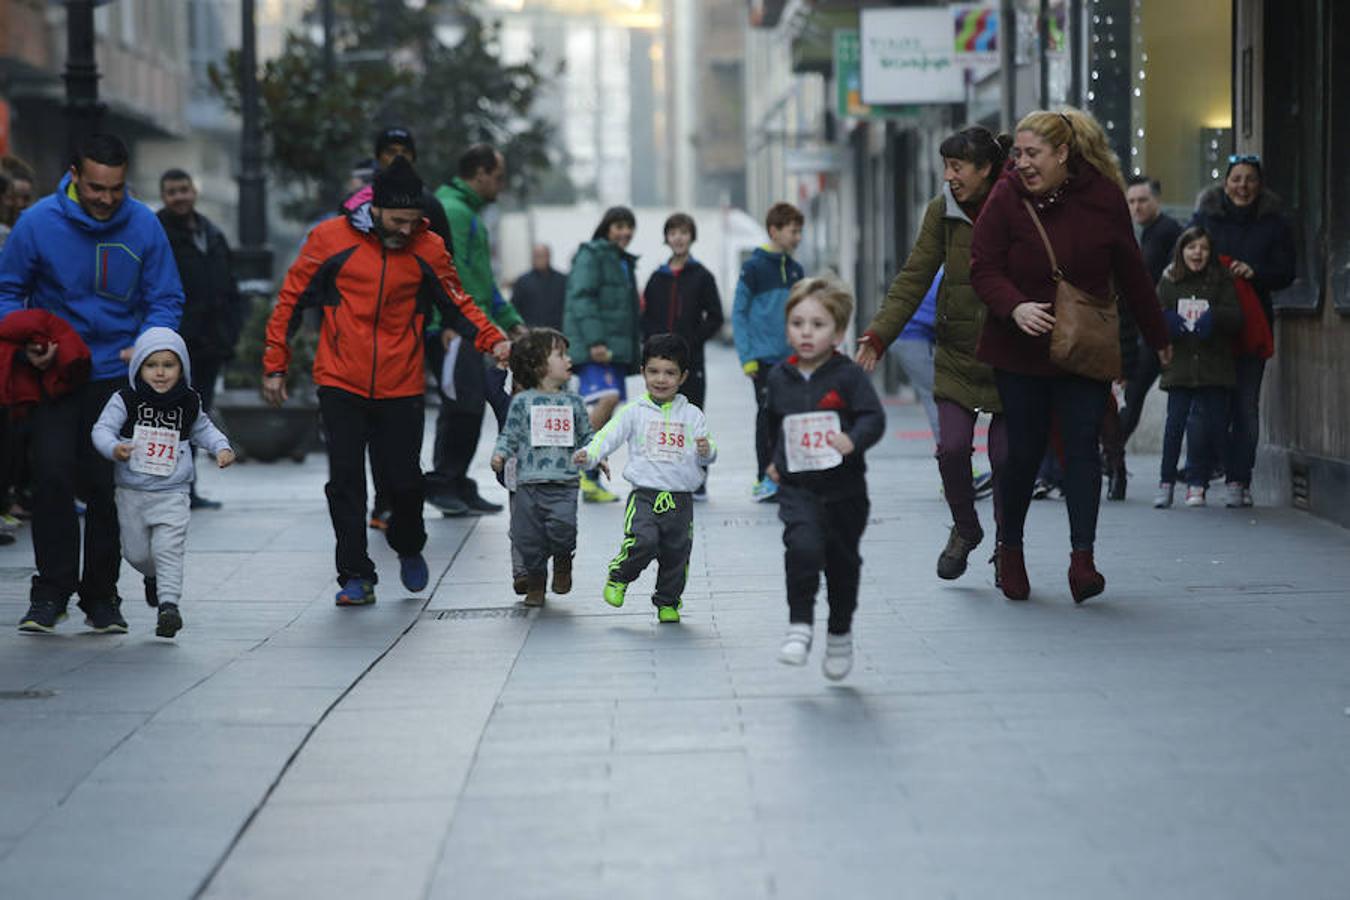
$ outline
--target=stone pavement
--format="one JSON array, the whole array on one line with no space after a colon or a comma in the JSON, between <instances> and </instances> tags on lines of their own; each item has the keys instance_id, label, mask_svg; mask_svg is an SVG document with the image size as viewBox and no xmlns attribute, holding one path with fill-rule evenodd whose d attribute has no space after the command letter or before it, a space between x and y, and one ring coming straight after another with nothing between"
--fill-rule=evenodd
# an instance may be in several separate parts
<instances>
[{"instance_id":1,"label":"stone pavement","mask_svg":"<svg viewBox=\"0 0 1350 900\"><path fill-rule=\"evenodd\" d=\"M194 516L182 632L175 642L157 640L134 573L123 567L129 636L93 636L72 619L52 638L0 633L0 898L483 897L1345 898L1350 876L1350 534L1290 510L1149 509L1155 459L1135 460L1131 500L1104 506L1098 548L1109 591L1077 609L1066 591L1067 527L1062 502L1035 503L1027 535L1033 600L1011 605L993 589L986 544L966 577L947 584L932 574L949 523L917 407L892 405L888 439L871 454L872 499L854 673L841 687L823 681L818 646L808 669L786 669L773 659L785 624L779 527L773 508L748 502L750 393L726 352L715 353L710 416L723 451L699 515L683 624L657 627L642 579L617 612L598 599L605 565L621 536L620 505L582 508L577 590L534 614L517 607L508 583L505 517L429 521L433 591L415 598L398 588L392 553L375 541L384 580L375 607L335 610L321 459L204 473L203 492L227 501L224 511ZM0 622L16 622L23 610L32 553L26 539L0 551Z\"/></svg>"}]
</instances>

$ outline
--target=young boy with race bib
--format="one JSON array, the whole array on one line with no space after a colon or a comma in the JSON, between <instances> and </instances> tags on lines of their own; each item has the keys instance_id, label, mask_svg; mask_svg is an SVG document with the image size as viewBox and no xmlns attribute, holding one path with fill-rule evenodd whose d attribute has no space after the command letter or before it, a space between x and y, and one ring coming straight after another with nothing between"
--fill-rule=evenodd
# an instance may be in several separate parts
<instances>
[{"instance_id":1,"label":"young boy with race bib","mask_svg":"<svg viewBox=\"0 0 1350 900\"><path fill-rule=\"evenodd\" d=\"M619 553L611 563L603 597L611 606L622 607L628 585L655 559L658 563L657 584L652 598L660 623L678 623L693 540L693 494L704 482L707 468L717 457L702 411L677 392L689 374L690 354L688 343L676 334L657 334L647 340L642 349L642 373L648 392L622 408L575 457L575 464L588 467L604 460L626 442L629 454L623 477L632 484L625 515L625 534Z\"/></svg>"},{"instance_id":2,"label":"young boy with race bib","mask_svg":"<svg viewBox=\"0 0 1350 900\"><path fill-rule=\"evenodd\" d=\"M531 331L513 345L510 360L513 382L521 389L512 399L491 460L493 470L503 474L514 460L514 480L508 478L506 486L511 493L510 539L524 570L525 605L542 606L545 601L549 558L553 563L552 591L556 594L567 594L572 588L572 562L577 536L577 501L580 473L571 460L577 448L591 439L592 431L584 401L579 395L563 390L572 376L567 339L557 330L542 328Z\"/></svg>"},{"instance_id":3,"label":"young boy with race bib","mask_svg":"<svg viewBox=\"0 0 1350 900\"><path fill-rule=\"evenodd\" d=\"M861 563L859 545L870 511L863 454L883 436L886 416L869 378L860 366L835 350L843 338L853 310L852 295L836 282L815 277L795 284L786 303L786 332L794 354L773 369L768 379L766 408L774 444L768 476L778 483L779 516L784 525L786 584L791 623L779 654L781 663L804 666L812 644L815 599L822 570L826 576L829 619L823 670L827 678L840 681L851 670L853 658L851 623L857 603Z\"/></svg>"},{"instance_id":4,"label":"young boy with race bib","mask_svg":"<svg viewBox=\"0 0 1350 900\"><path fill-rule=\"evenodd\" d=\"M92 445L105 457L114 461L115 494L123 557L145 577L146 601L158 609L156 636L172 638L184 626L179 608L182 590L186 535L190 514L190 490L195 479L192 445L204 447L222 469L231 465L235 458L227 438L216 428L201 406L200 396L191 387L191 364L183 338L167 327L151 327L136 338L129 367L130 386L112 394L91 431Z\"/></svg>"}]
</instances>

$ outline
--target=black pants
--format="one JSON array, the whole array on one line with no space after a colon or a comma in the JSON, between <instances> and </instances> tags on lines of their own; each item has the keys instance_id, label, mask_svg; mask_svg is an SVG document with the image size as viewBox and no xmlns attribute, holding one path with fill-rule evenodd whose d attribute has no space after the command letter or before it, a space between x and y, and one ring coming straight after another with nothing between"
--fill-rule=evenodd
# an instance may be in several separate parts
<instances>
[{"instance_id":1,"label":"black pants","mask_svg":"<svg viewBox=\"0 0 1350 900\"><path fill-rule=\"evenodd\" d=\"M699 407L702 411L705 407L706 393L706 371L702 362L691 366L688 372L688 376L684 383L679 389L679 393L683 394L692 405Z\"/></svg>"},{"instance_id":2,"label":"black pants","mask_svg":"<svg viewBox=\"0 0 1350 900\"><path fill-rule=\"evenodd\" d=\"M459 348L454 370L455 399L451 400L442 393L433 450L433 471L426 475L428 493L450 493L461 498L468 498L477 494L477 484L467 474L480 439L485 409L490 404L501 427L511 398L505 392L505 371L492 364L464 338ZM444 360L444 353L437 337L433 342L439 352L428 354L428 360ZM434 362L438 376L440 363Z\"/></svg>"},{"instance_id":3,"label":"black pants","mask_svg":"<svg viewBox=\"0 0 1350 900\"><path fill-rule=\"evenodd\" d=\"M1142 411L1144 399L1161 372L1161 365L1156 352L1141 340L1137 366L1125 386L1125 404L1120 413L1121 420L1122 444L1127 441L1137 427Z\"/></svg>"},{"instance_id":4,"label":"black pants","mask_svg":"<svg viewBox=\"0 0 1350 900\"><path fill-rule=\"evenodd\" d=\"M424 419L424 397L373 400L331 387L320 387L317 392L326 440L330 474L325 489L336 540L336 563L338 584L354 577L377 581L375 567L367 552L365 459L368 447L377 482L383 485L388 492L392 513L386 535L389 546L402 557L420 552L427 541L422 516L424 494L419 463Z\"/></svg>"},{"instance_id":5,"label":"black pants","mask_svg":"<svg viewBox=\"0 0 1350 900\"><path fill-rule=\"evenodd\" d=\"M610 564L608 577L611 581L628 584L637 579L644 569L655 559L659 565L652 602L656 606L674 606L679 604L687 581L688 568L693 542L693 495L686 492L668 492L647 488L634 488L629 496L625 516L625 534L618 554Z\"/></svg>"},{"instance_id":6,"label":"black pants","mask_svg":"<svg viewBox=\"0 0 1350 900\"><path fill-rule=\"evenodd\" d=\"M118 520L114 501L113 464L95 451L90 438L91 429L111 395L127 383L122 378L87 383L67 396L37 405L31 413L31 460L34 483L32 527L36 573L32 580L31 599L47 599L63 605L76 590L85 605L109 602L115 595L121 557ZM82 576L80 566L81 540L75 501L77 497L86 502Z\"/></svg>"},{"instance_id":7,"label":"black pants","mask_svg":"<svg viewBox=\"0 0 1350 900\"><path fill-rule=\"evenodd\" d=\"M784 484L777 493L779 518L784 524L783 536L787 594L791 623L813 624L814 608L821 572L825 573L829 608L829 634L848 634L857 604L862 559L859 550L860 540L867 524L871 504L865 494L839 500L826 500L809 490Z\"/></svg>"},{"instance_id":8,"label":"black pants","mask_svg":"<svg viewBox=\"0 0 1350 900\"><path fill-rule=\"evenodd\" d=\"M1076 551L1093 549L1101 490L1101 462L1098 439L1110 389L1109 384L1075 376L1028 376L995 369L996 381L1007 423L1009 451L1002 485L1004 518L1002 542L1011 546L1022 546L1025 521L1038 468L1045 455L1053 415L1058 422L1064 449L1064 491L1069 518L1071 545Z\"/></svg>"},{"instance_id":9,"label":"black pants","mask_svg":"<svg viewBox=\"0 0 1350 900\"><path fill-rule=\"evenodd\" d=\"M772 461L774 436L771 432L767 407L768 375L774 365L761 360L757 372L752 378L757 410L755 422L755 447L757 462L757 480L762 480L766 469Z\"/></svg>"},{"instance_id":10,"label":"black pants","mask_svg":"<svg viewBox=\"0 0 1350 900\"><path fill-rule=\"evenodd\" d=\"M199 394L202 404L202 410L209 413L214 408L214 395L217 380L225 360L217 356L188 347L192 368L192 387Z\"/></svg>"}]
</instances>

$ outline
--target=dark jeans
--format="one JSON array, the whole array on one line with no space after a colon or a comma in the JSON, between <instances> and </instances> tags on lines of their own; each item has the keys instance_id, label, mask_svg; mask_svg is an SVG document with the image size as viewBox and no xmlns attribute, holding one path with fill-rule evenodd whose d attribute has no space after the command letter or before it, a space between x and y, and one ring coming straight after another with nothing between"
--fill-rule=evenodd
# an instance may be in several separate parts
<instances>
[{"instance_id":1,"label":"dark jeans","mask_svg":"<svg viewBox=\"0 0 1350 900\"><path fill-rule=\"evenodd\" d=\"M31 462L34 481L32 531L37 574L32 577L31 599L45 599L64 605L76 590L85 605L108 602L115 596L121 558L118 519L114 504L113 464L95 451L90 438L91 429L111 395L126 384L125 378L88 382L69 395L36 405L31 414ZM85 501L83 560L83 575L80 569L81 540L75 498Z\"/></svg>"},{"instance_id":2,"label":"dark jeans","mask_svg":"<svg viewBox=\"0 0 1350 900\"><path fill-rule=\"evenodd\" d=\"M814 608L821 572L826 576L829 613L828 633L837 635L849 633L857 602L862 560L859 550L860 540L867 524L871 504L865 495L839 500L826 500L809 490L784 484L778 491L779 518L784 524L783 541L787 596L791 623L813 624Z\"/></svg>"},{"instance_id":3,"label":"dark jeans","mask_svg":"<svg viewBox=\"0 0 1350 900\"><path fill-rule=\"evenodd\" d=\"M1224 444L1228 419L1229 391L1224 387L1174 388L1169 389L1160 481L1174 484L1178 479L1177 467L1183 435L1187 444L1186 484L1206 487Z\"/></svg>"},{"instance_id":4,"label":"dark jeans","mask_svg":"<svg viewBox=\"0 0 1350 900\"><path fill-rule=\"evenodd\" d=\"M757 480L763 480L765 471L772 461L774 436L771 432L767 407L768 375L774 365L761 360L757 372L752 378L757 410L755 422L755 447L757 462Z\"/></svg>"},{"instance_id":5,"label":"dark jeans","mask_svg":"<svg viewBox=\"0 0 1350 900\"><path fill-rule=\"evenodd\" d=\"M971 538L982 531L974 503L975 495L971 462L977 413L949 400L937 397L936 404L940 423L936 456L943 485L943 490L957 530L963 537ZM1007 433L1003 416L994 414L988 431L988 450L992 473L994 517L997 530L1002 519L1002 499L999 489L1007 456Z\"/></svg>"},{"instance_id":6,"label":"dark jeans","mask_svg":"<svg viewBox=\"0 0 1350 900\"><path fill-rule=\"evenodd\" d=\"M422 515L424 496L419 462L424 420L424 397L373 400L331 387L321 387L317 390L329 461L329 479L325 489L336 540L336 566L339 585L354 577L377 581L375 567L367 552L365 459L368 447L376 482L387 490L392 514L385 534L389 545L400 557L419 553L427 542Z\"/></svg>"},{"instance_id":7,"label":"dark jeans","mask_svg":"<svg viewBox=\"0 0 1350 900\"><path fill-rule=\"evenodd\" d=\"M454 371L455 399L451 400L442 393L433 450L433 470L426 475L428 494L450 493L463 499L477 495L477 484L467 474L480 439L485 409L490 404L500 427L504 420L510 400L504 389L506 372L495 365L464 339L459 349Z\"/></svg>"},{"instance_id":8,"label":"dark jeans","mask_svg":"<svg viewBox=\"0 0 1350 900\"><path fill-rule=\"evenodd\" d=\"M1137 427L1142 411L1144 399L1161 372L1161 365L1156 352L1140 339L1140 346L1138 363L1125 388L1125 406L1120 410L1121 430L1122 434L1121 441L1122 447Z\"/></svg>"},{"instance_id":9,"label":"dark jeans","mask_svg":"<svg viewBox=\"0 0 1350 900\"><path fill-rule=\"evenodd\" d=\"M1102 457L1108 471L1113 472L1125 469L1126 439L1123 429L1123 422L1113 394L1108 393L1107 403L1104 409L1100 438Z\"/></svg>"},{"instance_id":10,"label":"dark jeans","mask_svg":"<svg viewBox=\"0 0 1350 900\"><path fill-rule=\"evenodd\" d=\"M1238 356L1236 360L1236 385L1231 390L1224 465L1227 481L1239 483L1245 487L1250 486L1259 438L1259 400L1266 361L1260 357Z\"/></svg>"},{"instance_id":11,"label":"dark jeans","mask_svg":"<svg viewBox=\"0 0 1350 900\"><path fill-rule=\"evenodd\" d=\"M189 346L192 371L192 388L198 392L202 402L202 410L209 413L214 407L214 394L218 377L225 361L218 357L205 353L197 353Z\"/></svg>"},{"instance_id":12,"label":"dark jeans","mask_svg":"<svg viewBox=\"0 0 1350 900\"><path fill-rule=\"evenodd\" d=\"M1053 416L1058 423L1064 450L1064 490L1069 517L1071 546L1076 550L1093 549L1101 490L1101 466L1098 437L1110 390L1109 384L1072 375L1050 376L1029 376L996 369L995 373L1008 435L1008 457L1003 480L1003 542L1010 546L1022 546L1025 521L1037 472L1045 456Z\"/></svg>"}]
</instances>

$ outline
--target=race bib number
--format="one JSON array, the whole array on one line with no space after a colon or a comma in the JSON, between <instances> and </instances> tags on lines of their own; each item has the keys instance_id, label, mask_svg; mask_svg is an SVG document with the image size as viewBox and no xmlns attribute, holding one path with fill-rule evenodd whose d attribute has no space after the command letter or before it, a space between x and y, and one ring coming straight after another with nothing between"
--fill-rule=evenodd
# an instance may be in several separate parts
<instances>
[{"instance_id":1,"label":"race bib number","mask_svg":"<svg viewBox=\"0 0 1350 900\"><path fill-rule=\"evenodd\" d=\"M1208 310L1210 305L1207 300L1192 296L1179 299L1177 311L1185 326L1187 331L1194 331L1197 320Z\"/></svg>"},{"instance_id":2,"label":"race bib number","mask_svg":"<svg viewBox=\"0 0 1350 900\"><path fill-rule=\"evenodd\" d=\"M575 438L572 406L546 404L531 406L531 443L533 447L574 447Z\"/></svg>"},{"instance_id":3,"label":"race bib number","mask_svg":"<svg viewBox=\"0 0 1350 900\"><path fill-rule=\"evenodd\" d=\"M821 471L839 466L843 460L842 455L830 444L830 440L841 431L840 419L836 411L825 411L788 415L783 422L787 466L789 472Z\"/></svg>"},{"instance_id":4,"label":"race bib number","mask_svg":"<svg viewBox=\"0 0 1350 900\"><path fill-rule=\"evenodd\" d=\"M132 440L133 448L129 464L132 471L142 474L161 476L172 475L177 465L177 456L179 440L178 430L153 427L145 425L135 425Z\"/></svg>"},{"instance_id":5,"label":"race bib number","mask_svg":"<svg viewBox=\"0 0 1350 900\"><path fill-rule=\"evenodd\" d=\"M645 455L653 461L677 462L683 458L687 450L688 442L684 423L652 421L647 424L645 439Z\"/></svg>"}]
</instances>

